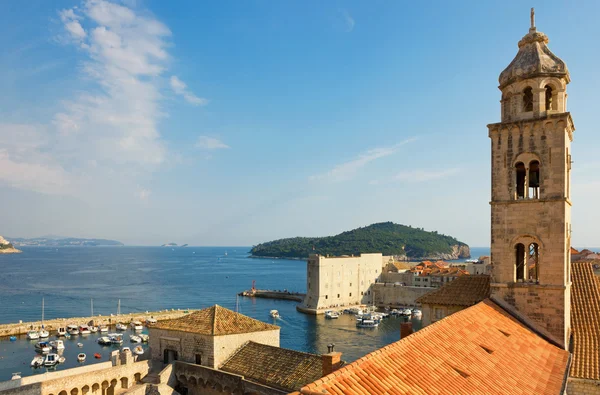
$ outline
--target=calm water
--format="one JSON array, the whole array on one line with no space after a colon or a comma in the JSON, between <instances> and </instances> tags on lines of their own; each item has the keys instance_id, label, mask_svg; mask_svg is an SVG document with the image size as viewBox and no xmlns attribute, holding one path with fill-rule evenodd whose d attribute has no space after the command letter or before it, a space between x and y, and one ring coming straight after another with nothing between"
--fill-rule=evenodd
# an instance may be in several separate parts
<instances>
[{"instance_id":1,"label":"calm water","mask_svg":"<svg viewBox=\"0 0 600 395\"><path fill-rule=\"evenodd\" d=\"M45 319L90 315L90 298L94 300L94 314L116 313L119 298L122 313L172 309L198 309L217 304L235 310L237 293L250 287L254 279L259 289L286 289L291 291L306 292L306 261L254 259L248 258L248 247L190 247L182 248L142 247L83 247L61 248L24 247L22 254L0 255L0 323L40 320L41 316L41 301L45 298ZM321 353L326 352L328 343L334 343L346 361L352 361L374 350L399 339L399 326L403 318L386 319L377 329L356 329L353 316L342 316L337 321L301 314L295 310L296 302L261 299L239 298L239 312L254 318L281 326L281 346L306 352ZM0 381L10 379L12 372L21 371L23 376L44 372L44 369L31 370L29 364L34 355L33 342L22 340L11 342L4 337L0 342ZM99 352L103 354L101 361L105 361L112 348L99 346L94 342L98 335L92 334L83 339L67 340L65 354L67 362L56 369L73 367L78 364L75 357L79 352L86 352L88 356L86 363L94 363L93 353ZM267 313L272 309L278 309L282 318L274 322ZM472 248L472 255L476 257L490 253L488 249ZM413 321L414 328L420 328L420 322ZM84 343L84 348L75 347L77 342Z\"/></svg>"}]
</instances>

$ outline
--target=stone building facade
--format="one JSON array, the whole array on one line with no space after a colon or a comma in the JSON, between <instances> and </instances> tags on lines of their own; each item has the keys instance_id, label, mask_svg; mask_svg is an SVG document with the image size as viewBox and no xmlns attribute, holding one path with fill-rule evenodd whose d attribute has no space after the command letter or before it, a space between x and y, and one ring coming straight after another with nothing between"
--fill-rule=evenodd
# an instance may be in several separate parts
<instances>
[{"instance_id":1,"label":"stone building facade","mask_svg":"<svg viewBox=\"0 0 600 395\"><path fill-rule=\"evenodd\" d=\"M316 314L323 313L326 309L338 307L373 303L370 286L379 280L383 267L389 262L389 257L383 257L381 253L370 253L357 256L328 257L314 254L309 257L307 264L307 293L304 300L298 309L304 312Z\"/></svg>"},{"instance_id":2,"label":"stone building facade","mask_svg":"<svg viewBox=\"0 0 600 395\"><path fill-rule=\"evenodd\" d=\"M521 39L516 57L500 75L501 105L501 122L488 125L492 156L491 227L492 299L532 321L540 330L566 348L570 332L570 293L571 187L570 183L571 155L570 147L574 129L572 118L566 107L566 86L571 80L565 63L547 48L548 37L537 30L532 22L529 33Z\"/></svg>"}]
</instances>

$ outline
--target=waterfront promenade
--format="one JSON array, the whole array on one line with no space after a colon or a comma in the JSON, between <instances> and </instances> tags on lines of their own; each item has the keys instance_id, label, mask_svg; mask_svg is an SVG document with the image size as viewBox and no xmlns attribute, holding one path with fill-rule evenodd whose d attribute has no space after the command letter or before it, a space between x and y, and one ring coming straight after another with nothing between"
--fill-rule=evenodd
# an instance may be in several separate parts
<instances>
[{"instance_id":1,"label":"waterfront promenade","mask_svg":"<svg viewBox=\"0 0 600 395\"><path fill-rule=\"evenodd\" d=\"M44 328L50 332L53 337L55 331L60 327L65 327L71 324L78 325L87 324L92 320L95 325L102 324L112 327L121 322L127 324L132 321L140 321L145 324L147 318L153 318L158 321L176 318L178 318L195 310L171 310L167 310L148 312L140 312L116 315L103 315L83 317L61 318L46 320L43 322ZM23 335L32 330L39 330L42 326L42 321L36 321L32 322L25 322L5 324L0 324L0 337Z\"/></svg>"}]
</instances>

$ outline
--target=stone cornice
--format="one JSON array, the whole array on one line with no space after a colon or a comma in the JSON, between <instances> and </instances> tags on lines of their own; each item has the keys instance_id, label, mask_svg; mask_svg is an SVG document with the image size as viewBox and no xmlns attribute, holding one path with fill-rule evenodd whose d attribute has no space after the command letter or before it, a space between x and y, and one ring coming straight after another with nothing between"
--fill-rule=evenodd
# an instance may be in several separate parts
<instances>
[{"instance_id":1,"label":"stone cornice","mask_svg":"<svg viewBox=\"0 0 600 395\"><path fill-rule=\"evenodd\" d=\"M521 130L527 126L531 128L536 126L541 127L550 120L555 127L557 122L562 120L567 122L566 131L569 136L570 141L573 141L573 134L575 127L570 112L563 112L565 113L550 114L540 118L502 122L489 124L487 125L489 132L488 136L492 138L493 134L500 133L504 130L511 130L515 128Z\"/></svg>"},{"instance_id":2,"label":"stone cornice","mask_svg":"<svg viewBox=\"0 0 600 395\"><path fill-rule=\"evenodd\" d=\"M557 198L535 199L530 199L508 200L493 200L488 203L491 205L506 205L523 204L544 203L563 202L572 207L572 203L569 198L563 197L559 197Z\"/></svg>"}]
</instances>

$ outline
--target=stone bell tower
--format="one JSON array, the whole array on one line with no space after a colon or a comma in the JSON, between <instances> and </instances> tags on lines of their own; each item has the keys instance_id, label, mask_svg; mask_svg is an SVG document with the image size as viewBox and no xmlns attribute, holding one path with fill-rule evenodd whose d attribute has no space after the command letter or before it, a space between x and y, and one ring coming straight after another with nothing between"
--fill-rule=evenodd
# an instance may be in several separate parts
<instances>
[{"instance_id":1,"label":"stone bell tower","mask_svg":"<svg viewBox=\"0 0 600 395\"><path fill-rule=\"evenodd\" d=\"M566 64L547 48L548 36L536 30L532 8L530 30L518 43L519 51L507 68L500 74L501 106L501 122L488 125L492 157L491 226L492 299L526 320L541 332L567 349L570 332L570 257L571 219L570 180L571 158L570 145L573 138L574 125L570 114L566 108L566 86L571 81Z\"/></svg>"}]
</instances>

